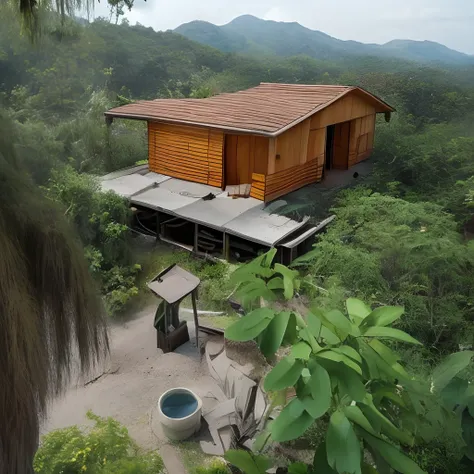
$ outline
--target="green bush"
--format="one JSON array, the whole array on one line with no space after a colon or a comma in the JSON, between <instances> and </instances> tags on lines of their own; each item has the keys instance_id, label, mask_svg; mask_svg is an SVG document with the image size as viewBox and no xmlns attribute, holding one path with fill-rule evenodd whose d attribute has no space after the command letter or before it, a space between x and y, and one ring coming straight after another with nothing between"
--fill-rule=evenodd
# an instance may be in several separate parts
<instances>
[{"instance_id":1,"label":"green bush","mask_svg":"<svg viewBox=\"0 0 474 474\"><path fill-rule=\"evenodd\" d=\"M221 459L211 459L207 465L197 467L195 470L195 474L230 474L230 471L225 461Z\"/></svg>"},{"instance_id":2,"label":"green bush","mask_svg":"<svg viewBox=\"0 0 474 474\"><path fill-rule=\"evenodd\" d=\"M98 182L88 174L79 174L70 167L66 167L62 170L53 172L47 191L50 197L64 205L66 214L74 225L85 248L85 255L89 262L90 271L99 283L108 311L112 315L122 310L132 297L138 294L137 277L141 269L140 265L134 262L130 250L130 236L129 223L131 216L128 204L124 199L112 192L105 193L100 191Z\"/></svg>"},{"instance_id":3,"label":"green bush","mask_svg":"<svg viewBox=\"0 0 474 474\"><path fill-rule=\"evenodd\" d=\"M161 457L156 453L141 454L136 444L129 435L127 428L111 418L102 418L89 411L86 415L88 419L94 422L94 427L87 429L82 429L77 426L56 430L44 436L34 459L34 469L37 474L82 474L86 472L90 474L158 474L163 472L164 467Z\"/></svg>"},{"instance_id":4,"label":"green bush","mask_svg":"<svg viewBox=\"0 0 474 474\"><path fill-rule=\"evenodd\" d=\"M474 244L462 242L454 218L437 205L425 202L412 203L402 199L374 193L366 189L361 188L344 192L333 211L338 218L319 239L313 251L300 259L300 264L307 264L307 273L319 286L325 287L328 280L337 277L342 287L350 294L369 300L374 304L393 304L405 306L406 317L400 324L400 328L407 331L430 347L435 347L444 351L457 350L459 343L471 343L474 326L472 322L474 315Z\"/></svg>"}]
</instances>

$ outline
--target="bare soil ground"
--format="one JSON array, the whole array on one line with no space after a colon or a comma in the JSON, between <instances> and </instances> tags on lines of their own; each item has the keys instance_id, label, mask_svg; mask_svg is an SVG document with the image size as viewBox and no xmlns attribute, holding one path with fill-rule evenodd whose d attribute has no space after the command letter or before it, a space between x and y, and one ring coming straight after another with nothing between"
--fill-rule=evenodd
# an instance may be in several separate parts
<instances>
[{"instance_id":1,"label":"bare soil ground","mask_svg":"<svg viewBox=\"0 0 474 474\"><path fill-rule=\"evenodd\" d=\"M208 373L206 363L201 361L200 353L195 343L193 322L187 321L191 340L172 353L163 354L161 350L156 348L156 332L152 324L156 306L149 306L138 314L134 320L110 327L111 351L110 358L99 372L90 375L86 380L76 380L63 397L54 401L51 406L48 417L42 429L43 434L58 428L77 424L82 425L86 424L85 414L89 410L100 416L106 417L110 416L127 426L130 434L143 449L150 450L159 449L167 466L167 460L174 456L172 447L165 438L159 438L152 433L150 426L150 415L161 394L172 387L187 387L201 397L205 396L211 389L214 383ZM167 467L169 472L179 473L177 466ZM192 315L186 314L181 315L186 319L192 319Z\"/></svg>"}]
</instances>

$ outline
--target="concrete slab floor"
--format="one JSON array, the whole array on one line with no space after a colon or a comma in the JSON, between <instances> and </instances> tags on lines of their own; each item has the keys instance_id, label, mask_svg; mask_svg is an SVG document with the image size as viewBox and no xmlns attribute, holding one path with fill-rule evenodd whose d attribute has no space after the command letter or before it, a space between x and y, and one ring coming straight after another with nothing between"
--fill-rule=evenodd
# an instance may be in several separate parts
<instances>
[{"instance_id":1,"label":"concrete slab floor","mask_svg":"<svg viewBox=\"0 0 474 474\"><path fill-rule=\"evenodd\" d=\"M99 374L94 374L95 381L86 384L78 382L67 391L62 398L54 400L51 405L49 415L42 428L43 434L55 429L77 424L86 425L85 413L89 410L100 416L106 417L111 416L126 426L130 434L143 449L148 450L162 449L168 442L166 438L159 439L152 433L150 425L150 415L161 394L172 387L185 387L194 391L198 396L203 397L211 390L215 383L208 373L206 361L201 361L201 355L195 345L193 322L188 322L190 341L172 353L164 354L156 346L156 333L152 324L156 308L154 304L138 314L136 319L123 324L113 326L110 331L111 347L111 354L105 374L97 378ZM171 461L168 472L178 474L186 472L177 470L176 451L167 447L162 454L166 465ZM182 317L188 320L193 316L183 312Z\"/></svg>"}]
</instances>

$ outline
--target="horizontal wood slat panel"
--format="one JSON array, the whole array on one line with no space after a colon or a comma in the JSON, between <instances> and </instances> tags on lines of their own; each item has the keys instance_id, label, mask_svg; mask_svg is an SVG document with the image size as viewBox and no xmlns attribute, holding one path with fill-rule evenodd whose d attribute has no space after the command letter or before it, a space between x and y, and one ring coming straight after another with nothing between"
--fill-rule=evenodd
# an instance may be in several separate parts
<instances>
[{"instance_id":1,"label":"horizontal wood slat panel","mask_svg":"<svg viewBox=\"0 0 474 474\"><path fill-rule=\"evenodd\" d=\"M222 187L223 143L224 132L203 128L148 122L149 169L155 172L186 180L207 184L218 187Z\"/></svg>"},{"instance_id":2,"label":"horizontal wood slat panel","mask_svg":"<svg viewBox=\"0 0 474 474\"><path fill-rule=\"evenodd\" d=\"M285 170L266 176L254 173L252 177L251 197L267 202L272 200L306 185L320 181L322 177L323 166L320 164L318 159L314 159L303 164L295 166Z\"/></svg>"}]
</instances>

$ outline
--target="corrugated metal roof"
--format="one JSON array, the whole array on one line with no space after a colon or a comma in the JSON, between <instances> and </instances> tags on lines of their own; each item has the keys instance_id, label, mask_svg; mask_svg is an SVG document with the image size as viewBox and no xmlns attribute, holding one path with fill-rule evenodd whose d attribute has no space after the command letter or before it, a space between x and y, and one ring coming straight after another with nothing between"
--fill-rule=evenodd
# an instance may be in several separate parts
<instances>
[{"instance_id":1,"label":"corrugated metal roof","mask_svg":"<svg viewBox=\"0 0 474 474\"><path fill-rule=\"evenodd\" d=\"M389 112L395 110L377 97L358 87L326 85L303 85L263 83L258 86L247 90L219 95L203 99L159 99L148 101L140 101L112 109L105 113L106 116L157 121L172 123L203 126L232 131L258 134L268 136L276 136L349 93L354 91L375 105L377 112Z\"/></svg>"}]
</instances>

